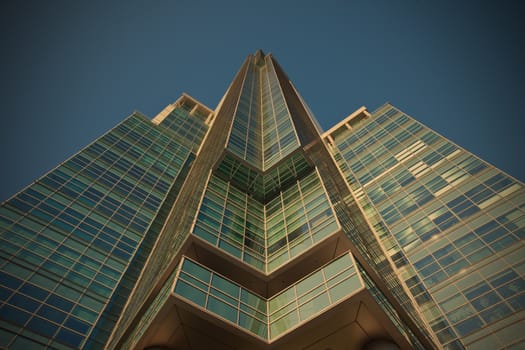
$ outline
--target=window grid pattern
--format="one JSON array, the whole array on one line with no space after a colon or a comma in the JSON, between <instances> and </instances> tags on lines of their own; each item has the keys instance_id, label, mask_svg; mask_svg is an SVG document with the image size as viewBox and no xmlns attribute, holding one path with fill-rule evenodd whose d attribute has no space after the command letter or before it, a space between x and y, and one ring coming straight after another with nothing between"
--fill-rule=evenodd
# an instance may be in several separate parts
<instances>
[{"instance_id":1,"label":"window grid pattern","mask_svg":"<svg viewBox=\"0 0 525 350\"><path fill-rule=\"evenodd\" d=\"M175 132L179 138L185 139L187 145L192 145L194 151L197 151L208 129L208 126L202 117L191 115L189 111L183 108L175 108L169 115L164 118L160 124L161 125ZM182 143L182 139L178 140Z\"/></svg>"},{"instance_id":2,"label":"window grid pattern","mask_svg":"<svg viewBox=\"0 0 525 350\"><path fill-rule=\"evenodd\" d=\"M248 68L240 97L235 114L231 132L228 141L227 149L234 154L255 166L261 168L263 163L262 148L262 128L260 122L260 77L259 68L252 62Z\"/></svg>"},{"instance_id":3,"label":"window grid pattern","mask_svg":"<svg viewBox=\"0 0 525 350\"><path fill-rule=\"evenodd\" d=\"M248 195L215 176L211 176L197 218L193 233L232 255L242 260L256 268L264 271L265 259L264 207L260 202L251 200Z\"/></svg>"},{"instance_id":4,"label":"window grid pattern","mask_svg":"<svg viewBox=\"0 0 525 350\"><path fill-rule=\"evenodd\" d=\"M262 110L264 162L264 170L275 164L284 157L300 146L285 99L272 63L270 57L265 57L266 65L261 68L266 79L262 81L262 100L261 104Z\"/></svg>"},{"instance_id":5,"label":"window grid pattern","mask_svg":"<svg viewBox=\"0 0 525 350\"><path fill-rule=\"evenodd\" d=\"M188 99L184 99L178 102L175 108L183 110L189 115L191 115L191 118L197 119L202 122L206 122L209 116L209 112L208 112L206 107ZM182 128L174 128L172 129L178 133L182 131L183 132ZM199 108L203 106L205 108Z\"/></svg>"},{"instance_id":6,"label":"window grid pattern","mask_svg":"<svg viewBox=\"0 0 525 350\"><path fill-rule=\"evenodd\" d=\"M2 205L0 209L0 265L2 276L0 316L3 327L10 330L0 346L14 349L27 347L30 338L41 338L41 347L62 348L79 348L100 316L170 187L191 151L173 140L172 134L155 126L143 116L134 114L96 141ZM31 348L39 346L35 342Z\"/></svg>"},{"instance_id":7,"label":"window grid pattern","mask_svg":"<svg viewBox=\"0 0 525 350\"><path fill-rule=\"evenodd\" d=\"M473 330L481 328L485 325L507 318L514 321L520 321L514 315L525 308L525 280L517 271L523 271L525 264L522 262L494 273L495 269L486 268L475 272L455 285L448 286L439 292L436 297L440 302L440 306L449 320L454 323L454 327L460 336L467 337ZM517 339L505 339L495 334L490 334L490 328L483 340L487 344L492 344L496 348L505 347ZM441 332L447 331L445 327ZM523 248L521 254L525 252Z\"/></svg>"},{"instance_id":8,"label":"window grid pattern","mask_svg":"<svg viewBox=\"0 0 525 350\"><path fill-rule=\"evenodd\" d=\"M269 273L331 234L337 231L339 227L334 215L328 198L316 171L299 180L266 205L254 200L248 195L230 184L215 176L211 177L192 233L231 255L264 272Z\"/></svg>"},{"instance_id":9,"label":"window grid pattern","mask_svg":"<svg viewBox=\"0 0 525 350\"><path fill-rule=\"evenodd\" d=\"M249 332L265 340L274 340L298 325L312 318L364 288L356 270L352 256L348 253L312 273L280 293L269 299L262 298L239 285L202 266L185 257L180 266L180 271L174 289L175 294L215 314L223 319L238 325Z\"/></svg>"},{"instance_id":10,"label":"window grid pattern","mask_svg":"<svg viewBox=\"0 0 525 350\"><path fill-rule=\"evenodd\" d=\"M184 181L177 200L173 203L171 212L180 210L182 215L170 215L169 227L176 227L181 234L160 236L158 243L155 247L156 253L151 255L137 284L119 320L120 327L114 329L114 336L110 340L107 346L111 348L118 346L119 342L129 337L125 333L132 337L140 326L142 315L137 315L138 309L142 307L147 296L169 266L169 262L176 256L183 244L189 237L194 221L208 178L209 167L220 158L227 140L226 132L232 121L225 115L233 115L240 91L242 87L242 80L248 65L244 64L221 103L221 112L213 121L213 127L210 127L199 154L196 158L188 175L192 177L191 181ZM129 328L129 332L124 331Z\"/></svg>"},{"instance_id":11,"label":"window grid pattern","mask_svg":"<svg viewBox=\"0 0 525 350\"><path fill-rule=\"evenodd\" d=\"M522 209L525 205L525 192L522 184L456 146L391 106L386 106L375 113L373 118L362 124L357 129L339 132L335 140L334 157L396 266L403 270L404 279L418 303L425 308L435 308L431 295L468 269L484 263L496 253L509 252L518 247L525 234L525 217ZM441 342L452 348L457 345L458 333L460 338L519 310L504 308L507 313L501 312L495 316L476 319L468 322L470 315L464 314L463 318L443 316L442 312L433 312L429 321ZM471 304L471 310L478 310ZM505 270L504 264L498 269Z\"/></svg>"},{"instance_id":12,"label":"window grid pattern","mask_svg":"<svg viewBox=\"0 0 525 350\"><path fill-rule=\"evenodd\" d=\"M376 302L380 305L390 319L397 328L406 338L410 339L411 344L414 349L424 350L425 348L421 343L418 338L414 335L410 328L406 326L392 305L377 286L358 262L357 261L358 270L367 288L371 293Z\"/></svg>"},{"instance_id":13,"label":"window grid pattern","mask_svg":"<svg viewBox=\"0 0 525 350\"><path fill-rule=\"evenodd\" d=\"M292 186L266 205L265 218L266 225L267 271L269 273L308 249L309 247L336 232L339 228L328 197L317 172L314 172Z\"/></svg>"},{"instance_id":14,"label":"window grid pattern","mask_svg":"<svg viewBox=\"0 0 525 350\"><path fill-rule=\"evenodd\" d=\"M266 203L280 192L298 179L311 172L313 168L308 162L302 153L296 153L263 174L258 170L249 167L230 154L226 152L224 158L214 172L218 177L230 182L239 189L251 195L257 200L263 203Z\"/></svg>"},{"instance_id":15,"label":"window grid pattern","mask_svg":"<svg viewBox=\"0 0 525 350\"><path fill-rule=\"evenodd\" d=\"M284 96L279 84L271 59L267 58L260 64L256 63L253 57L246 74L242 90L235 114L231 132L228 141L227 150L246 161L253 166L263 171L270 168L295 150L300 146Z\"/></svg>"}]
</instances>

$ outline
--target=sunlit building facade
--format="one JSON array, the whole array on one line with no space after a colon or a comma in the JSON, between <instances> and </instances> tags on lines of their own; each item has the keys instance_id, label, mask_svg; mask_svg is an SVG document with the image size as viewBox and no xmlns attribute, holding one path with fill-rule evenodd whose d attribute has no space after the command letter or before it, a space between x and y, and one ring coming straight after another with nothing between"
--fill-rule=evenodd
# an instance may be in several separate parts
<instances>
[{"instance_id":1,"label":"sunlit building facade","mask_svg":"<svg viewBox=\"0 0 525 350\"><path fill-rule=\"evenodd\" d=\"M325 138L360 207L389 258L395 266L397 274L405 284L441 344L460 344L469 349L524 348L523 337L525 292L525 248L523 244L525 219L523 212L525 197L523 184L446 139L387 103L370 115L363 110L359 111L363 118L351 116L325 134Z\"/></svg>"},{"instance_id":2,"label":"sunlit building facade","mask_svg":"<svg viewBox=\"0 0 525 350\"><path fill-rule=\"evenodd\" d=\"M151 120L136 112L107 133L1 205L1 266L0 347L15 349L367 349L518 349L524 347L525 273L524 219L525 191L522 183L484 162L388 104L370 114L364 106L324 133L274 57L259 52L249 55L214 111L185 94Z\"/></svg>"}]
</instances>

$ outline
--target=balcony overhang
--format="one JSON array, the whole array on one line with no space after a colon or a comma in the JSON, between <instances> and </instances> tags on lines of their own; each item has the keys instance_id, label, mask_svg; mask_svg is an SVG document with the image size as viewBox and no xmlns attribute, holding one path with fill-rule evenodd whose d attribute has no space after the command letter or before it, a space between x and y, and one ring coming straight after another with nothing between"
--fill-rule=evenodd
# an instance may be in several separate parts
<instances>
[{"instance_id":1,"label":"balcony overhang","mask_svg":"<svg viewBox=\"0 0 525 350\"><path fill-rule=\"evenodd\" d=\"M298 325L273 341L269 341L251 334L235 324L222 319L202 308L186 300L175 295L170 296L161 309L134 349L146 349L152 347L160 347L167 349L187 350L194 349L236 349L240 350L267 349L291 350L305 349L356 350L363 349L367 343L377 339L383 339L397 345L399 349L413 349L409 343L376 302L371 294L366 288L362 288L354 294L315 317Z\"/></svg>"},{"instance_id":2,"label":"balcony overhang","mask_svg":"<svg viewBox=\"0 0 525 350\"><path fill-rule=\"evenodd\" d=\"M202 239L192 234L190 235L191 243L186 251L187 254L207 266L213 267L214 270L223 275L250 289L258 294L266 297L270 297L292 284L310 272L315 270L327 263L344 252L348 251L350 247L350 243L348 239L341 230L338 230L299 255L282 265L271 273L267 274L241 261L219 249Z\"/></svg>"}]
</instances>

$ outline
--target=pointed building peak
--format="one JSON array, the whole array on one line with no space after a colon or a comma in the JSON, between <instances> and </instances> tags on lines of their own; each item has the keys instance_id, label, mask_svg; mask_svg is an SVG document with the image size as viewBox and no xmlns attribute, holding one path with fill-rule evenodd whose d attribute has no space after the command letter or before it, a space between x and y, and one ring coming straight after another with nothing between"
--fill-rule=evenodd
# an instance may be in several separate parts
<instances>
[{"instance_id":1,"label":"pointed building peak","mask_svg":"<svg viewBox=\"0 0 525 350\"><path fill-rule=\"evenodd\" d=\"M258 66L260 66L264 64L264 56L265 56L262 50L260 49L258 49L255 54L255 64Z\"/></svg>"}]
</instances>

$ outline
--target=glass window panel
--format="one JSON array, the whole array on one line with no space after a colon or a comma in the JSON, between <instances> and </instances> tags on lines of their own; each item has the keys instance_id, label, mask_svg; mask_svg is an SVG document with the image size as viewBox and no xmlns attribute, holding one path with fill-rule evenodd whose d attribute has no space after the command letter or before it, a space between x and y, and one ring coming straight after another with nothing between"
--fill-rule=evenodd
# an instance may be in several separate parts
<instances>
[{"instance_id":1,"label":"glass window panel","mask_svg":"<svg viewBox=\"0 0 525 350\"><path fill-rule=\"evenodd\" d=\"M242 254L241 248L233 245L223 239L221 239L218 246L223 250L229 253L238 258L241 258Z\"/></svg>"},{"instance_id":2,"label":"glass window panel","mask_svg":"<svg viewBox=\"0 0 525 350\"><path fill-rule=\"evenodd\" d=\"M27 325L27 328L43 335L50 338L53 337L53 336L58 328L58 326L50 322L49 321L36 316L35 315Z\"/></svg>"},{"instance_id":3,"label":"glass window panel","mask_svg":"<svg viewBox=\"0 0 525 350\"><path fill-rule=\"evenodd\" d=\"M489 250L489 249L485 247L470 255L466 258L472 263L475 263L483 259L492 255L494 254Z\"/></svg>"},{"instance_id":4,"label":"glass window panel","mask_svg":"<svg viewBox=\"0 0 525 350\"><path fill-rule=\"evenodd\" d=\"M267 324L258 320L253 317L249 316L242 312L241 312L239 316L239 325L251 331L257 335L264 338L267 338Z\"/></svg>"},{"instance_id":5,"label":"glass window panel","mask_svg":"<svg viewBox=\"0 0 525 350\"><path fill-rule=\"evenodd\" d=\"M73 309L72 314L90 323L94 322L97 317L97 314L79 305L78 305Z\"/></svg>"},{"instance_id":6,"label":"glass window panel","mask_svg":"<svg viewBox=\"0 0 525 350\"><path fill-rule=\"evenodd\" d=\"M269 315L269 319L270 323L278 319L282 316L288 313L292 310L296 309L296 302L292 302L281 308L275 312Z\"/></svg>"},{"instance_id":7,"label":"glass window panel","mask_svg":"<svg viewBox=\"0 0 525 350\"><path fill-rule=\"evenodd\" d=\"M272 298L269 302L269 312L272 313L281 307L293 301L295 301L295 293L294 288L290 288L284 292Z\"/></svg>"},{"instance_id":8,"label":"glass window panel","mask_svg":"<svg viewBox=\"0 0 525 350\"><path fill-rule=\"evenodd\" d=\"M207 291L208 289L208 284L201 281L183 272L181 272L179 276L179 279L183 280L203 290L203 291Z\"/></svg>"},{"instance_id":9,"label":"glass window panel","mask_svg":"<svg viewBox=\"0 0 525 350\"><path fill-rule=\"evenodd\" d=\"M315 287L320 286L318 285L323 284L324 281L322 273L322 270L319 270L305 279L296 284L295 288L296 288L298 298L304 294Z\"/></svg>"},{"instance_id":10,"label":"glass window panel","mask_svg":"<svg viewBox=\"0 0 525 350\"><path fill-rule=\"evenodd\" d=\"M54 306L64 311L68 312L72 309L74 305L72 302L65 299L54 294L53 294L49 296L49 297L46 301L47 304Z\"/></svg>"},{"instance_id":11,"label":"glass window panel","mask_svg":"<svg viewBox=\"0 0 525 350\"><path fill-rule=\"evenodd\" d=\"M521 278L519 278L509 283L498 288L498 292L504 297L507 298L512 296L525 290L525 281Z\"/></svg>"},{"instance_id":12,"label":"glass window panel","mask_svg":"<svg viewBox=\"0 0 525 350\"><path fill-rule=\"evenodd\" d=\"M36 299L40 300L44 300L47 296L50 293L41 288L36 286L29 283L26 283L19 291L23 293L31 296ZM6 279L2 279L2 283L4 283Z\"/></svg>"},{"instance_id":13,"label":"glass window panel","mask_svg":"<svg viewBox=\"0 0 525 350\"><path fill-rule=\"evenodd\" d=\"M240 287L227 280L219 276L214 274L212 278L212 286L218 289L234 298L239 299Z\"/></svg>"},{"instance_id":14,"label":"glass window panel","mask_svg":"<svg viewBox=\"0 0 525 350\"><path fill-rule=\"evenodd\" d=\"M325 292L326 288L325 284L323 282L321 285L298 297L298 303L301 304L305 303L313 297L322 292Z\"/></svg>"},{"instance_id":15,"label":"glass window panel","mask_svg":"<svg viewBox=\"0 0 525 350\"><path fill-rule=\"evenodd\" d=\"M481 328L483 324L481 320L478 316L474 316L474 317L468 319L462 322L458 323L455 327L460 336L465 336L468 334Z\"/></svg>"},{"instance_id":16,"label":"glass window panel","mask_svg":"<svg viewBox=\"0 0 525 350\"><path fill-rule=\"evenodd\" d=\"M328 280L333 277L337 274L346 269L353 266L351 259L349 255L350 254L346 254L344 255L328 265L324 268L323 269L327 280Z\"/></svg>"},{"instance_id":17,"label":"glass window panel","mask_svg":"<svg viewBox=\"0 0 525 350\"><path fill-rule=\"evenodd\" d=\"M80 335L62 328L58 333L56 336L57 339L75 348L79 348L81 343L84 338Z\"/></svg>"},{"instance_id":18,"label":"glass window panel","mask_svg":"<svg viewBox=\"0 0 525 350\"><path fill-rule=\"evenodd\" d=\"M182 269L182 270L186 272L190 275L201 280L202 281L207 284L209 283L211 277L211 273L207 270L187 259L186 258L183 264Z\"/></svg>"},{"instance_id":19,"label":"glass window panel","mask_svg":"<svg viewBox=\"0 0 525 350\"><path fill-rule=\"evenodd\" d=\"M66 314L54 308L47 306L48 305L44 305L38 310L37 314L47 319L60 324L65 320Z\"/></svg>"},{"instance_id":20,"label":"glass window panel","mask_svg":"<svg viewBox=\"0 0 525 350\"><path fill-rule=\"evenodd\" d=\"M525 294L521 294L510 299L508 301L513 308L517 311L525 309Z\"/></svg>"},{"instance_id":21,"label":"glass window panel","mask_svg":"<svg viewBox=\"0 0 525 350\"><path fill-rule=\"evenodd\" d=\"M238 307L239 301L238 303L238 299L235 299L220 291L214 288L213 287L210 291L210 294L216 297L222 301L226 302L234 306L234 307Z\"/></svg>"},{"instance_id":22,"label":"glass window panel","mask_svg":"<svg viewBox=\"0 0 525 350\"><path fill-rule=\"evenodd\" d=\"M199 237L202 238L207 241L214 245L216 245L218 240L218 236L215 234L209 231L211 229L204 226L202 226L197 223L193 231L194 234Z\"/></svg>"},{"instance_id":23,"label":"glass window panel","mask_svg":"<svg viewBox=\"0 0 525 350\"><path fill-rule=\"evenodd\" d=\"M274 338L281 334L298 323L299 318L296 310L293 311L277 321L271 322L270 327L270 334L271 338Z\"/></svg>"},{"instance_id":24,"label":"glass window panel","mask_svg":"<svg viewBox=\"0 0 525 350\"><path fill-rule=\"evenodd\" d=\"M77 319L73 317L69 317L67 321L65 322L65 326L74 330L80 333L84 333L84 334L89 330L90 326L90 325Z\"/></svg>"},{"instance_id":25,"label":"glass window panel","mask_svg":"<svg viewBox=\"0 0 525 350\"><path fill-rule=\"evenodd\" d=\"M361 288L362 286L357 275L355 275L350 278L330 288L329 291L332 302L335 302L345 297L355 291Z\"/></svg>"},{"instance_id":26,"label":"glass window panel","mask_svg":"<svg viewBox=\"0 0 525 350\"><path fill-rule=\"evenodd\" d=\"M240 305L240 310L244 311L247 314L253 316L262 321L267 321L266 308L264 308L263 312L258 311L242 303ZM264 302L264 306L266 306L266 302Z\"/></svg>"},{"instance_id":27,"label":"glass window panel","mask_svg":"<svg viewBox=\"0 0 525 350\"><path fill-rule=\"evenodd\" d=\"M37 301L23 295L19 294L14 294L9 301L9 303L20 308L30 312L34 312L40 305L41 304Z\"/></svg>"},{"instance_id":28,"label":"glass window panel","mask_svg":"<svg viewBox=\"0 0 525 350\"><path fill-rule=\"evenodd\" d=\"M232 322L237 323L237 318L238 310L235 308L219 300L212 296L208 299L207 309L228 320Z\"/></svg>"},{"instance_id":29,"label":"glass window panel","mask_svg":"<svg viewBox=\"0 0 525 350\"><path fill-rule=\"evenodd\" d=\"M6 304L2 306L1 313L2 318L15 324L22 325L24 325L30 317L30 314L26 312L19 309L17 309L9 305Z\"/></svg>"},{"instance_id":30,"label":"glass window panel","mask_svg":"<svg viewBox=\"0 0 525 350\"><path fill-rule=\"evenodd\" d=\"M504 303L501 303L484 311L480 313L480 315L485 322L490 323L494 322L507 316L512 312L510 308Z\"/></svg>"},{"instance_id":31,"label":"glass window panel","mask_svg":"<svg viewBox=\"0 0 525 350\"><path fill-rule=\"evenodd\" d=\"M262 312L266 313L266 300L248 291L243 288L242 290L241 288L241 296L240 298L242 302Z\"/></svg>"},{"instance_id":32,"label":"glass window panel","mask_svg":"<svg viewBox=\"0 0 525 350\"><path fill-rule=\"evenodd\" d=\"M206 297L206 293L203 292L181 280L179 280L175 288L175 293L180 295L193 302L203 307L205 306Z\"/></svg>"},{"instance_id":33,"label":"glass window panel","mask_svg":"<svg viewBox=\"0 0 525 350\"><path fill-rule=\"evenodd\" d=\"M329 305L329 300L326 291L318 296L303 305L299 306L299 310L302 321L308 318L317 313Z\"/></svg>"},{"instance_id":34,"label":"glass window panel","mask_svg":"<svg viewBox=\"0 0 525 350\"><path fill-rule=\"evenodd\" d=\"M495 293L497 292L492 291L471 302L474 307L479 311L481 311L490 306L495 304L501 300L501 298Z\"/></svg>"}]
</instances>

